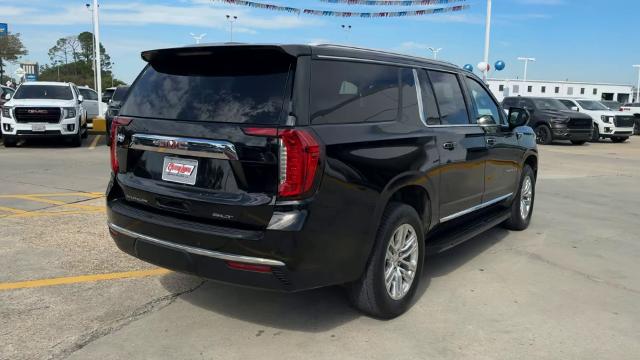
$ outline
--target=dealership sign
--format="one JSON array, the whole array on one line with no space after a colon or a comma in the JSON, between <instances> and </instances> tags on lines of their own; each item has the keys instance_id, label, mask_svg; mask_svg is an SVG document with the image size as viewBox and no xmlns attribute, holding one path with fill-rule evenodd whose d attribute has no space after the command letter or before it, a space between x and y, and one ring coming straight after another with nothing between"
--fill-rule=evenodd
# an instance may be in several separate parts
<instances>
[{"instance_id":1,"label":"dealership sign","mask_svg":"<svg viewBox=\"0 0 640 360\"><path fill-rule=\"evenodd\" d=\"M8 24L6 23L0 23L0 36L6 36L8 33Z\"/></svg>"}]
</instances>

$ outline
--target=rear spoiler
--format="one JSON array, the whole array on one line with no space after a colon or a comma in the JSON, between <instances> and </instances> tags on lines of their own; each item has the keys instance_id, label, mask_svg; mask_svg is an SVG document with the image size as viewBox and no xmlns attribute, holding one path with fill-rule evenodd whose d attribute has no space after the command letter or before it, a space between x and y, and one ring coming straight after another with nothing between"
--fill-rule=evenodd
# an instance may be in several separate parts
<instances>
[{"instance_id":1,"label":"rear spoiler","mask_svg":"<svg viewBox=\"0 0 640 360\"><path fill-rule=\"evenodd\" d=\"M257 51L272 51L279 52L294 57L305 55L311 55L311 48L307 45L264 45L235 43L221 43L217 44L205 44L185 46L186 47L160 49L143 51L140 56L145 62L150 63L165 58L186 56L211 55L219 54L225 52L229 52L233 53Z\"/></svg>"}]
</instances>

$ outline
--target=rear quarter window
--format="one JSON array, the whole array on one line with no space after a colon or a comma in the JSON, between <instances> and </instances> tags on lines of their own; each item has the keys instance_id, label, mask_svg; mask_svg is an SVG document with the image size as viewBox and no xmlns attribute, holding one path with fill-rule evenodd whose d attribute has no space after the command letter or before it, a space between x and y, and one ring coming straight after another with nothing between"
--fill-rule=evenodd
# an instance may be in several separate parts
<instances>
[{"instance_id":1,"label":"rear quarter window","mask_svg":"<svg viewBox=\"0 0 640 360\"><path fill-rule=\"evenodd\" d=\"M420 123L419 107L414 74L412 69L393 66L353 62L321 60L312 61L311 84L311 119L313 124L328 124L405 121Z\"/></svg>"}]
</instances>

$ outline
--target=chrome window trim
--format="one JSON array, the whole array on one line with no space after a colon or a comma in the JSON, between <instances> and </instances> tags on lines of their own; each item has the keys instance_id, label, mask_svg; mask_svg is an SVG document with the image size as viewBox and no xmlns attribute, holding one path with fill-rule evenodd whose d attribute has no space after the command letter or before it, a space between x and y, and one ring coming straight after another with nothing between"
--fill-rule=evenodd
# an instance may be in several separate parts
<instances>
[{"instance_id":1,"label":"chrome window trim","mask_svg":"<svg viewBox=\"0 0 640 360\"><path fill-rule=\"evenodd\" d=\"M473 212L489 206L498 203L507 199L513 195L513 192L508 194L480 204L475 206L453 214L440 219L440 223L443 223Z\"/></svg>"},{"instance_id":2,"label":"chrome window trim","mask_svg":"<svg viewBox=\"0 0 640 360\"><path fill-rule=\"evenodd\" d=\"M228 160L239 160L235 146L231 143L227 141L199 139L145 134L133 134L129 149L144 150L171 154L201 157Z\"/></svg>"},{"instance_id":3,"label":"chrome window trim","mask_svg":"<svg viewBox=\"0 0 640 360\"><path fill-rule=\"evenodd\" d=\"M173 249L187 252L192 254L204 256L226 261L233 261L251 264L274 266L286 266L283 262L277 260L223 253L170 242L128 230L112 223L109 223L108 226L111 230L130 237L143 240L155 244Z\"/></svg>"},{"instance_id":4,"label":"chrome window trim","mask_svg":"<svg viewBox=\"0 0 640 360\"><path fill-rule=\"evenodd\" d=\"M418 104L419 116L422 123L426 126L428 126L425 118L423 101L422 98L422 92L418 74L417 70L414 68L412 69L414 80L414 85L415 83Z\"/></svg>"}]
</instances>

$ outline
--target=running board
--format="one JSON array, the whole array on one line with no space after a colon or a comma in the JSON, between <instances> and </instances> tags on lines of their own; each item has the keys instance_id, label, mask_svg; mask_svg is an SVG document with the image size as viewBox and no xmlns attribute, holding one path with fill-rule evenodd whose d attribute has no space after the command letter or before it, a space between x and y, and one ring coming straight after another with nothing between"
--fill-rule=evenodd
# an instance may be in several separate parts
<instances>
[{"instance_id":1,"label":"running board","mask_svg":"<svg viewBox=\"0 0 640 360\"><path fill-rule=\"evenodd\" d=\"M427 241L426 254L434 254L443 252L464 242L496 226L509 219L511 212L510 208L498 211L493 211L481 217L469 220L447 231L437 232L434 234L433 239Z\"/></svg>"}]
</instances>

